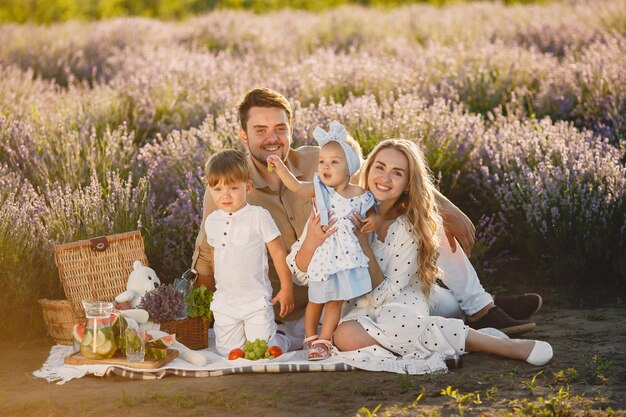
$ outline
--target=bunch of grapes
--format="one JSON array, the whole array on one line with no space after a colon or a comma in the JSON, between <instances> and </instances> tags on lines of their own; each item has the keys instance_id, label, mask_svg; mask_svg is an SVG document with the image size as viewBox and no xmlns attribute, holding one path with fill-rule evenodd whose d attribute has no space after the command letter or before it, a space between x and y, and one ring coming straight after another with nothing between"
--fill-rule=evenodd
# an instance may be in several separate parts
<instances>
[{"instance_id":1,"label":"bunch of grapes","mask_svg":"<svg viewBox=\"0 0 626 417\"><path fill-rule=\"evenodd\" d=\"M274 356L269 353L267 343L265 340L261 340L257 338L254 342L248 341L247 340L243 348L244 352L244 357L249 360L266 359L274 359Z\"/></svg>"},{"instance_id":2,"label":"bunch of grapes","mask_svg":"<svg viewBox=\"0 0 626 417\"><path fill-rule=\"evenodd\" d=\"M283 354L283 350L278 346L275 345L268 348L266 340L257 339L253 342L247 340L243 347L244 348L235 348L230 351L228 355L228 360L236 360L242 358L250 360L269 359L273 359L277 358Z\"/></svg>"}]
</instances>

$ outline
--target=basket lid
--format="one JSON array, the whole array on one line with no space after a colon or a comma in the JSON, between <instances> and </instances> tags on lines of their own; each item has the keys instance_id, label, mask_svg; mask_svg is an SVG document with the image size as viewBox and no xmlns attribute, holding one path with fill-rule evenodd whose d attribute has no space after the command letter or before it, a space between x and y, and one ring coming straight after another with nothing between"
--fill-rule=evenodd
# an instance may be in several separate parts
<instances>
[{"instance_id":1,"label":"basket lid","mask_svg":"<svg viewBox=\"0 0 626 417\"><path fill-rule=\"evenodd\" d=\"M126 290L126 284L133 267L133 261L140 260L144 265L148 265L148 260L145 252L143 240L140 231L133 231L124 233L67 243L54 245L54 256L59 275L67 300L71 303L76 315L84 315L82 300L113 301L116 296Z\"/></svg>"}]
</instances>

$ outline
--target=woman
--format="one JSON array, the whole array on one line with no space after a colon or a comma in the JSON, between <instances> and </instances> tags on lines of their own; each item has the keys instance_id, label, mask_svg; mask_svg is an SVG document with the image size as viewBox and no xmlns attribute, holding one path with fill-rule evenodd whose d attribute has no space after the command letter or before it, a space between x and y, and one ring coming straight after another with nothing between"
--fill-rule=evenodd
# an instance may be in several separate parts
<instances>
[{"instance_id":1,"label":"woman","mask_svg":"<svg viewBox=\"0 0 626 417\"><path fill-rule=\"evenodd\" d=\"M404 359L423 361L431 371L442 367L444 356L475 351L487 352L510 358L524 360L539 367L552 359L552 347L546 342L527 340L511 340L506 337L495 337L471 329L460 320L428 316L428 302L439 273L438 263L440 237L441 224L433 194L434 187L422 153L413 142L399 139L382 141L372 151L362 170L362 183L379 201L379 213L383 221L371 238L355 230L363 250L370 260L368 267L372 282L372 292L348 303L344 308L344 317L334 335L334 344L340 351L365 352L381 351L380 346ZM333 231L321 230L318 217L314 217L307 228L307 234L301 246L294 245L287 262L306 272L312 251ZM355 225L361 221L355 214ZM449 256L449 252L443 251L444 256ZM444 264L446 259L439 259Z\"/></svg>"}]
</instances>

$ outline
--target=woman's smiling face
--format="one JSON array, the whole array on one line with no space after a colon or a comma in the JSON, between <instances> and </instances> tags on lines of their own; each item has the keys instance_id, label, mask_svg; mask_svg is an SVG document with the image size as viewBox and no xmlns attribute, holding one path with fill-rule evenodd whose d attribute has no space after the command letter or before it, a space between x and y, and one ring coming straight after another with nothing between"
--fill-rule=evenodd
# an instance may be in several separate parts
<instances>
[{"instance_id":1,"label":"woman's smiling face","mask_svg":"<svg viewBox=\"0 0 626 417\"><path fill-rule=\"evenodd\" d=\"M379 202L385 202L394 203L408 187L409 175L408 169L409 165L407 159L403 153L393 148L385 148L378 151L374 156L374 160L370 167L367 177L367 187Z\"/></svg>"}]
</instances>

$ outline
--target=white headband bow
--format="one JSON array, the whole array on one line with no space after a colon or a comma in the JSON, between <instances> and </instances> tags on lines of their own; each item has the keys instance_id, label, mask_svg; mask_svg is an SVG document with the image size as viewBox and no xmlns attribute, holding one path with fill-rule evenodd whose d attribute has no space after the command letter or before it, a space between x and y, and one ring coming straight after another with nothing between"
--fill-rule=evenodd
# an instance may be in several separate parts
<instances>
[{"instance_id":1,"label":"white headband bow","mask_svg":"<svg viewBox=\"0 0 626 417\"><path fill-rule=\"evenodd\" d=\"M314 128L313 136L321 148L330 142L337 142L342 148L346 157L346 160L350 178L354 175L360 167L361 161L357 153L346 141L348 135L346 129L337 121L335 120L331 122L329 131L327 132L323 129L319 127Z\"/></svg>"}]
</instances>

